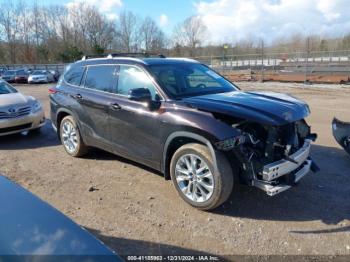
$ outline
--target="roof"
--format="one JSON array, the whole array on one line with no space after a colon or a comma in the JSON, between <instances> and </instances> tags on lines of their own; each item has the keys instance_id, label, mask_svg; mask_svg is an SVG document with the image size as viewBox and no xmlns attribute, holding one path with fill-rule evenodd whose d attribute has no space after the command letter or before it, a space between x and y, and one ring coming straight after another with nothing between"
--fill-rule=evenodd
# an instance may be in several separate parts
<instances>
[{"instance_id":1,"label":"roof","mask_svg":"<svg viewBox=\"0 0 350 262\"><path fill-rule=\"evenodd\" d=\"M167 65L171 64L190 63L200 63L197 61L192 59L184 58L144 58L122 57L115 57L113 58L107 57L105 58L92 58L84 60L77 61L75 64L89 65L104 64L126 63L131 64L152 65Z\"/></svg>"}]
</instances>

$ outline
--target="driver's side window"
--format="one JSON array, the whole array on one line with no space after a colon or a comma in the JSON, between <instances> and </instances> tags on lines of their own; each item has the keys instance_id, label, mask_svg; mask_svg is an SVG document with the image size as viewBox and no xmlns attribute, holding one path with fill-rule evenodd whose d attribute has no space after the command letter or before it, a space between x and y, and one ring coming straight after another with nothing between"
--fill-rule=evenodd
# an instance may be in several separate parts
<instances>
[{"instance_id":1,"label":"driver's side window","mask_svg":"<svg viewBox=\"0 0 350 262\"><path fill-rule=\"evenodd\" d=\"M153 84L149 76L142 70L136 67L132 66L125 65L121 65L119 70L118 79L118 84L117 93L121 95L127 96L128 95L130 90L132 89L143 88L148 88L151 93L153 101L154 100L156 96L156 89Z\"/></svg>"}]
</instances>

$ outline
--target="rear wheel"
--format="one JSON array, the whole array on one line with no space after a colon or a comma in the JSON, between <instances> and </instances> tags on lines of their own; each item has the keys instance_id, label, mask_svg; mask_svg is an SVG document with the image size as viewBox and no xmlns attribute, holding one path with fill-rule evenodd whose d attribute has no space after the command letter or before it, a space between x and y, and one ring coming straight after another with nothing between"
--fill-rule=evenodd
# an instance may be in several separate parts
<instances>
[{"instance_id":1,"label":"rear wheel","mask_svg":"<svg viewBox=\"0 0 350 262\"><path fill-rule=\"evenodd\" d=\"M88 148L84 143L81 137L81 135L78 127L73 117L71 116L65 116L61 122L60 127L60 137L63 145L65 149L68 154L74 157L80 157L84 155L88 152Z\"/></svg>"},{"instance_id":2,"label":"rear wheel","mask_svg":"<svg viewBox=\"0 0 350 262\"><path fill-rule=\"evenodd\" d=\"M177 191L181 198L191 205L202 210L211 210L217 207L226 201L232 192L233 184L233 175L231 167L226 157L220 152L216 152L216 158L218 165L215 169L215 164L209 149L205 146L200 144L192 143L180 147L175 153L171 161L170 168L170 172L173 183Z\"/></svg>"}]
</instances>

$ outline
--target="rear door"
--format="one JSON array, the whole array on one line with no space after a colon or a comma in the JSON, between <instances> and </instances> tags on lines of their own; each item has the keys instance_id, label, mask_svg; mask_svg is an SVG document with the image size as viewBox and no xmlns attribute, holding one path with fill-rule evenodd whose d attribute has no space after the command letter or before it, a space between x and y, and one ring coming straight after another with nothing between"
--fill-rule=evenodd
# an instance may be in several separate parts
<instances>
[{"instance_id":1,"label":"rear door","mask_svg":"<svg viewBox=\"0 0 350 262\"><path fill-rule=\"evenodd\" d=\"M82 116L80 116L80 120L83 126L84 132L88 140L91 140L87 143L102 147L110 144L108 131L109 133L108 115L111 102L111 91L115 89L117 82L116 81L117 66L113 65L92 65L87 67L83 83L84 88L77 90L78 91L75 95L76 100L78 100L82 107Z\"/></svg>"}]
</instances>

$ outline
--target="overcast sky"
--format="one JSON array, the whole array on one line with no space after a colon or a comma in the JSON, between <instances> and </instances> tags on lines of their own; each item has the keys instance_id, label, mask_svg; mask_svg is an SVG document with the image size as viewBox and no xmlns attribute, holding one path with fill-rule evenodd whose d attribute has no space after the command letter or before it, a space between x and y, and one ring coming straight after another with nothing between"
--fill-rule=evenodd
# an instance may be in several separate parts
<instances>
[{"instance_id":1,"label":"overcast sky","mask_svg":"<svg viewBox=\"0 0 350 262\"><path fill-rule=\"evenodd\" d=\"M315 34L334 36L342 36L350 32L350 0L111 0L107 1L99 0L85 0L84 2L94 5L111 19L118 19L118 13L122 10L129 10L142 16L149 16L155 19L166 33L171 34L174 26L189 16L194 15L200 15L209 30L209 42L219 43L232 42L248 39L263 39L268 42L280 37L288 37L297 33L302 33L306 35ZM49 1L40 0L36 2L48 4L52 3L70 5L75 2L80 2L84 0L47 0Z\"/></svg>"}]
</instances>

